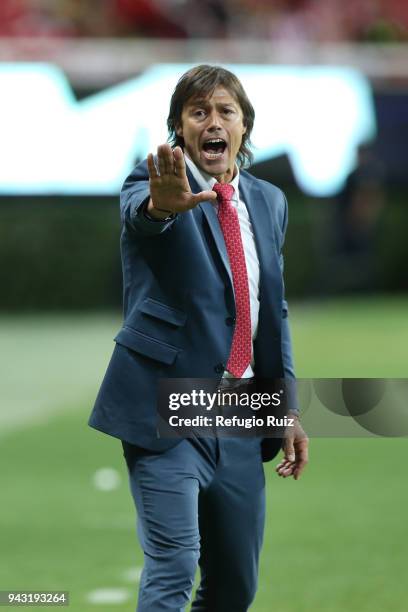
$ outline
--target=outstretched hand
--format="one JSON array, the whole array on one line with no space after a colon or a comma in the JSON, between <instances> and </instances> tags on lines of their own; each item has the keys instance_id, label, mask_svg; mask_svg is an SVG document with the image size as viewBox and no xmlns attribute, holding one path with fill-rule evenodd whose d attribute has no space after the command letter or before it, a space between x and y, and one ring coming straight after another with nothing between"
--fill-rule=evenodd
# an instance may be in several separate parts
<instances>
[{"instance_id":1,"label":"outstretched hand","mask_svg":"<svg viewBox=\"0 0 408 612\"><path fill-rule=\"evenodd\" d=\"M203 201L214 200L217 198L215 191L204 191L197 194L193 194L190 187L186 173L186 167L183 152L181 148L176 146L173 151L169 144L163 144L158 147L157 154L157 169L154 161L153 156L150 152L147 159L149 175L150 191L151 199L148 206L148 211L156 210L168 213L181 213L193 208Z\"/></svg>"},{"instance_id":2,"label":"outstretched hand","mask_svg":"<svg viewBox=\"0 0 408 612\"><path fill-rule=\"evenodd\" d=\"M295 480L298 480L303 470L308 462L308 448L309 440L296 416L295 419L294 426L286 429L284 443L283 445L284 457L275 470L279 475L285 478L289 476L293 476Z\"/></svg>"}]
</instances>

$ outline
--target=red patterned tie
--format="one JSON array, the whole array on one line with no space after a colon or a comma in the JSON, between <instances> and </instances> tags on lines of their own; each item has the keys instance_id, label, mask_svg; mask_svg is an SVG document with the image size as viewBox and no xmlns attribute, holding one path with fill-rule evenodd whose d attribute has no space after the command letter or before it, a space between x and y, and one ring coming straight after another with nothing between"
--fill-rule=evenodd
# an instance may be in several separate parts
<instances>
[{"instance_id":1,"label":"red patterned tie","mask_svg":"<svg viewBox=\"0 0 408 612\"><path fill-rule=\"evenodd\" d=\"M235 189L228 183L216 183L213 188L217 195L219 205L218 218L223 233L231 268L235 295L236 313L236 323L231 350L226 369L236 378L240 378L250 364L252 345L249 290L247 270L237 210L232 204L231 199Z\"/></svg>"}]
</instances>

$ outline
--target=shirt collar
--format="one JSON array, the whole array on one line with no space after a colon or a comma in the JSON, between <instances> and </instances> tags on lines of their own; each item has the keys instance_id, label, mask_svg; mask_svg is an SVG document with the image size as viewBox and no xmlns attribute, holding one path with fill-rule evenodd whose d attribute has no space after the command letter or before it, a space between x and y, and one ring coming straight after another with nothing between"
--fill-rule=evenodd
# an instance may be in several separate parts
<instances>
[{"instance_id":1,"label":"shirt collar","mask_svg":"<svg viewBox=\"0 0 408 612\"><path fill-rule=\"evenodd\" d=\"M204 171L198 168L192 160L188 156L184 151L185 161L194 178L202 191L212 190L213 186L218 181L213 177ZM239 197L239 170L238 166L235 166L236 170L236 173L230 184L234 189L234 193L231 201L238 203Z\"/></svg>"}]
</instances>

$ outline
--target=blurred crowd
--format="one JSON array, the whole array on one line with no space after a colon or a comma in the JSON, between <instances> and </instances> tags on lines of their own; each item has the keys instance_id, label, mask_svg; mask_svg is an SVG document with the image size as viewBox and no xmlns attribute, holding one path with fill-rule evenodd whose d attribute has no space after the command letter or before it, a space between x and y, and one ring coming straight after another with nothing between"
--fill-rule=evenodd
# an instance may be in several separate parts
<instances>
[{"instance_id":1,"label":"blurred crowd","mask_svg":"<svg viewBox=\"0 0 408 612\"><path fill-rule=\"evenodd\" d=\"M242 37L289 42L400 42L408 40L408 0L353 0L349 2L342 0L0 0L0 36L97 37L154 37L187 39L204 38L236 39Z\"/></svg>"}]
</instances>

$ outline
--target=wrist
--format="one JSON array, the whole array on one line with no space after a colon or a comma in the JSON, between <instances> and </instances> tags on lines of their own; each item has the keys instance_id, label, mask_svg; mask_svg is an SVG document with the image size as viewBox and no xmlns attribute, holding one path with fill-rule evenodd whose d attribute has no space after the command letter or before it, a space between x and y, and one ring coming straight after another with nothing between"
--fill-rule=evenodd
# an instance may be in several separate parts
<instances>
[{"instance_id":1,"label":"wrist","mask_svg":"<svg viewBox=\"0 0 408 612\"><path fill-rule=\"evenodd\" d=\"M145 214L146 212L148 216L150 216L154 219L160 220L164 220L168 218L170 216L174 214L173 211L168 210L159 208L155 206L154 205L152 200L151 197L145 209Z\"/></svg>"}]
</instances>

